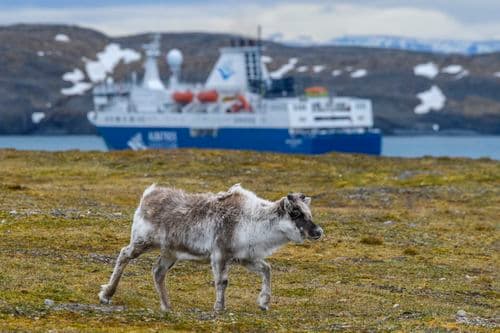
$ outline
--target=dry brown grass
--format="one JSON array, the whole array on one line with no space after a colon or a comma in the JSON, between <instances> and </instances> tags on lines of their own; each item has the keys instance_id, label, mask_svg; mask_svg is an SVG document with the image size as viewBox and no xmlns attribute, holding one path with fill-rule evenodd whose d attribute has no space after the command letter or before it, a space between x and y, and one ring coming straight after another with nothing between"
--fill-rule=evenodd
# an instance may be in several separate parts
<instances>
[{"instance_id":1,"label":"dry brown grass","mask_svg":"<svg viewBox=\"0 0 500 333\"><path fill-rule=\"evenodd\" d=\"M392 331L493 331L498 325L498 267L500 199L500 163L493 161L443 158L401 159L332 154L313 157L244 152L188 150L98 153L67 152L63 153L0 151L0 330L117 331L179 330L184 331ZM257 277L238 267L231 269L226 313L216 317L210 313L214 296L209 266L187 262L179 263L167 277L174 311L167 315L161 314L150 274L155 254L144 255L128 267L114 299L114 305L125 307L123 311L108 313L96 307L98 287L108 279L116 253L128 242L131 218L143 189L153 182L179 187L191 191L221 191L238 182L268 199L277 199L289 191L301 191L313 197L313 211L316 222L324 228L327 236L320 242L286 246L270 259L273 269L273 297L269 313L259 312L255 302L260 283ZM470 321L463 323L454 318L458 310L465 310ZM44 299L54 300L56 307L46 307ZM67 303L79 303L83 308L72 308Z\"/></svg>"}]
</instances>

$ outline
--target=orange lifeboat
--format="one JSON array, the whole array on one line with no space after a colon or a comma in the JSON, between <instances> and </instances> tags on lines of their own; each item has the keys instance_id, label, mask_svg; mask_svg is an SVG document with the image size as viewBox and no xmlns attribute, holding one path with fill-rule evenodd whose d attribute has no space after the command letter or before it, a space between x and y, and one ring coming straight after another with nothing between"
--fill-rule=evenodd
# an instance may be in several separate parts
<instances>
[{"instance_id":1,"label":"orange lifeboat","mask_svg":"<svg viewBox=\"0 0 500 333\"><path fill-rule=\"evenodd\" d=\"M328 95L328 91L325 87L319 86L313 86L305 89L305 92L306 96L310 96L314 97L321 96L326 96Z\"/></svg>"},{"instance_id":2,"label":"orange lifeboat","mask_svg":"<svg viewBox=\"0 0 500 333\"><path fill-rule=\"evenodd\" d=\"M216 90L209 90L205 91L202 91L197 94L197 98L200 102L205 103L212 103L217 101L219 96Z\"/></svg>"},{"instance_id":3,"label":"orange lifeboat","mask_svg":"<svg viewBox=\"0 0 500 333\"><path fill-rule=\"evenodd\" d=\"M183 104L187 104L193 101L194 95L191 91L187 91L181 92L182 91L177 91L173 93L173 99L174 99L176 103Z\"/></svg>"},{"instance_id":4,"label":"orange lifeboat","mask_svg":"<svg viewBox=\"0 0 500 333\"><path fill-rule=\"evenodd\" d=\"M237 112L244 111L251 112L252 110L250 103L247 100L243 95L239 95L236 97L237 101L231 108L231 112Z\"/></svg>"}]
</instances>

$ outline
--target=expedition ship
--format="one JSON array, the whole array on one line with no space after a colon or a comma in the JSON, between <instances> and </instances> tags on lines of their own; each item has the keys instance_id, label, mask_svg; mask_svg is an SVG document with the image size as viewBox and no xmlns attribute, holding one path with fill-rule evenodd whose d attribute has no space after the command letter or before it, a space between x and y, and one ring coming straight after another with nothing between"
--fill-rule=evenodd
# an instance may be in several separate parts
<instances>
[{"instance_id":1,"label":"expedition ship","mask_svg":"<svg viewBox=\"0 0 500 333\"><path fill-rule=\"evenodd\" d=\"M262 59L260 42L240 40L220 49L220 55L205 84L188 84L180 81L183 54L177 49L170 50L166 57L171 73L168 84L164 84L160 78L157 63L160 53L160 41L157 35L151 43L144 46L146 55L144 76L141 82L137 82L136 75L127 83L103 83L93 88L94 110L88 113L88 118L96 127L109 149L188 148L240 149L291 153L318 154L333 151L374 154L381 154L381 135L379 130L373 128L372 104L370 100L350 97L330 96L324 87L311 87L300 94L295 91L293 78L271 77Z\"/></svg>"}]
</instances>

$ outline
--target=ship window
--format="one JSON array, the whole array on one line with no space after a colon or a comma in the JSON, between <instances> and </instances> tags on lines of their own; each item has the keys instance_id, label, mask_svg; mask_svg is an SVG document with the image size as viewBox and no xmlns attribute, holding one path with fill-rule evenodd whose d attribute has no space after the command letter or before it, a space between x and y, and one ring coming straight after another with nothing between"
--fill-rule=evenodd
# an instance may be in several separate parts
<instances>
[{"instance_id":1,"label":"ship window","mask_svg":"<svg viewBox=\"0 0 500 333\"><path fill-rule=\"evenodd\" d=\"M364 109L366 108L366 104L364 103L356 103L356 108L359 109Z\"/></svg>"},{"instance_id":2,"label":"ship window","mask_svg":"<svg viewBox=\"0 0 500 333\"><path fill-rule=\"evenodd\" d=\"M344 103L336 103L335 105L335 109L337 109L343 111L348 111L350 110L350 106L348 104Z\"/></svg>"}]
</instances>

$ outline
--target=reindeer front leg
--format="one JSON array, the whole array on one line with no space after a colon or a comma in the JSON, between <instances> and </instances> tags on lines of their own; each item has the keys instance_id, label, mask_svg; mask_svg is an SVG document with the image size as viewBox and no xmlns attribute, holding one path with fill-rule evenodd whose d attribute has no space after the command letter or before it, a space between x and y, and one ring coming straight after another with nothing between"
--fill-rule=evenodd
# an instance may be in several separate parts
<instances>
[{"instance_id":1,"label":"reindeer front leg","mask_svg":"<svg viewBox=\"0 0 500 333\"><path fill-rule=\"evenodd\" d=\"M271 267L266 261L262 260L255 260L257 261L248 262L243 265L251 271L260 274L262 277L262 286L261 291L258 298L258 302L260 309L267 311L269 309L269 305L271 296Z\"/></svg>"},{"instance_id":2,"label":"reindeer front leg","mask_svg":"<svg viewBox=\"0 0 500 333\"><path fill-rule=\"evenodd\" d=\"M211 260L212 270L213 272L216 291L216 300L214 306L214 311L219 312L223 311L225 307L225 290L228 284L228 274L229 264L227 260L223 259L221 255L213 255Z\"/></svg>"}]
</instances>

